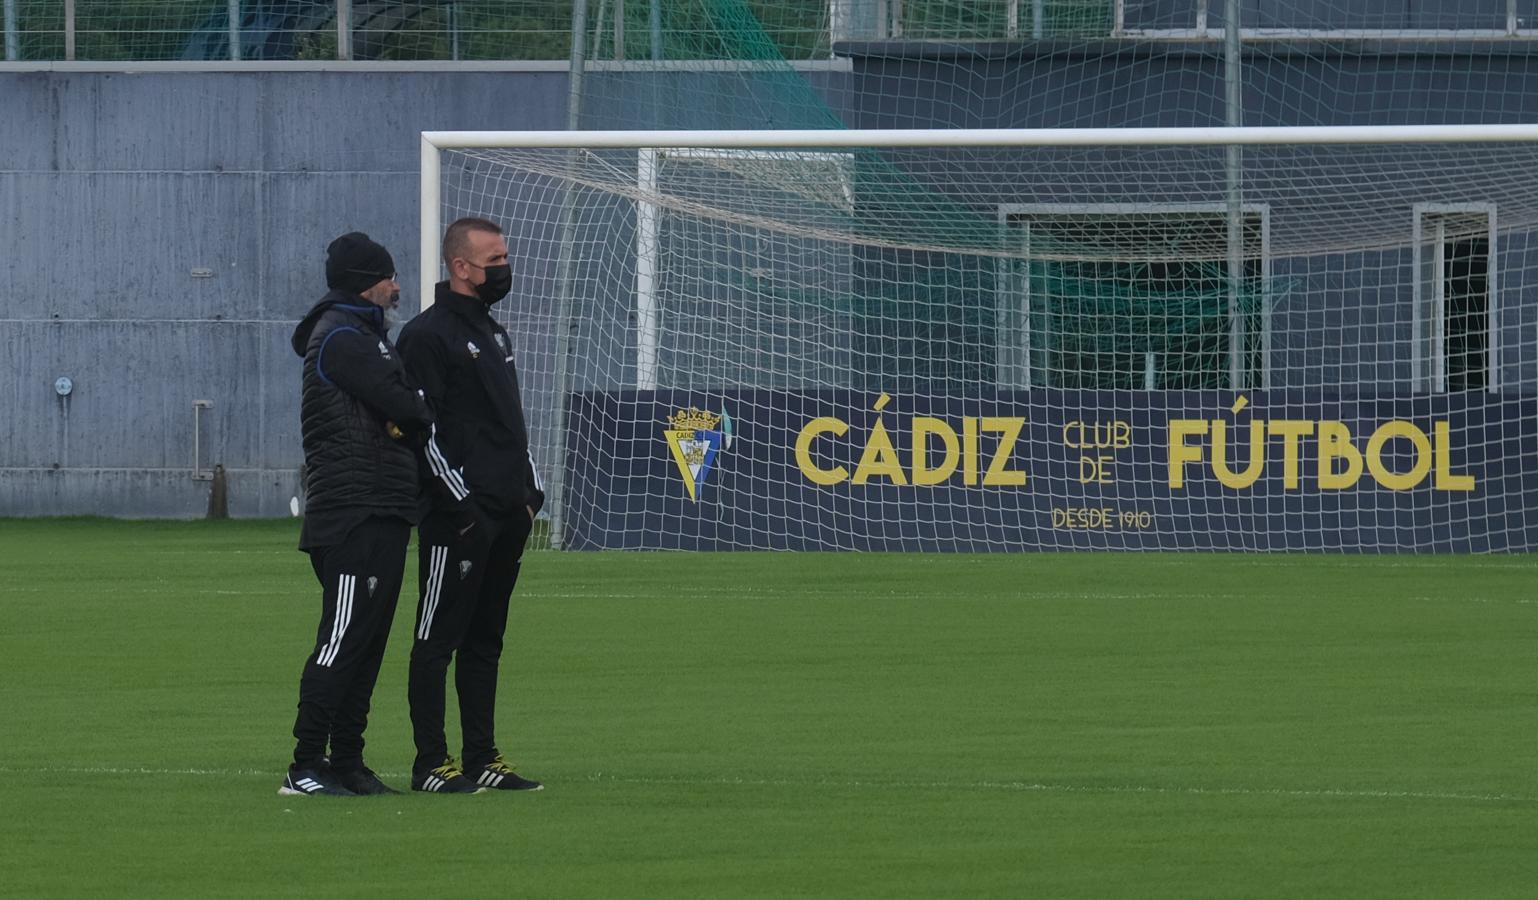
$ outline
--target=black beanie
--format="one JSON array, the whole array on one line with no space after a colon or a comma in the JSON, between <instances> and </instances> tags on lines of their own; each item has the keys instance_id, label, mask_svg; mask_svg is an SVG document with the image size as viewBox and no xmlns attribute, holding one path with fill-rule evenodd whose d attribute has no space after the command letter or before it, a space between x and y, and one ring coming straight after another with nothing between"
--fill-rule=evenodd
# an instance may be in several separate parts
<instances>
[{"instance_id":1,"label":"black beanie","mask_svg":"<svg viewBox=\"0 0 1538 900\"><path fill-rule=\"evenodd\" d=\"M361 232L351 232L336 239L329 245L326 266L326 279L328 287L360 294L382 280L392 277L396 272L392 257L386 249Z\"/></svg>"}]
</instances>

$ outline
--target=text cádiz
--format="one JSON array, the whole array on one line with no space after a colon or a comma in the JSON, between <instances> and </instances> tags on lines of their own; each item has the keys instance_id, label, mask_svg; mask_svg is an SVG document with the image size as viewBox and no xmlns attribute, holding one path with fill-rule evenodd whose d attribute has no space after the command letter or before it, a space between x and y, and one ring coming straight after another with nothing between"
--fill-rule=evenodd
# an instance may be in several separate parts
<instances>
[{"instance_id":1,"label":"text c\u00e1diz","mask_svg":"<svg viewBox=\"0 0 1538 900\"><path fill-rule=\"evenodd\" d=\"M850 424L835 417L814 418L802 427L795 443L795 459L803 475L814 484L829 486L848 481L857 486L879 477L901 486L910 483L917 485L938 485L950 480L960 467L964 485L978 485L981 466L978 437L983 434L998 434L998 445L981 474L981 484L991 486L1020 486L1026 484L1026 473L1007 468L1026 420L1022 417L985 417L964 419L960 436L945 420L928 417L913 417L910 421L909 467L906 471L883 419L878 415L866 439L853 475L846 466L819 467L812 457L812 443L824 435L839 439L849 432ZM929 465L931 436L940 439L941 455L938 465ZM879 415L891 399L888 394L882 393L872 408Z\"/></svg>"}]
</instances>

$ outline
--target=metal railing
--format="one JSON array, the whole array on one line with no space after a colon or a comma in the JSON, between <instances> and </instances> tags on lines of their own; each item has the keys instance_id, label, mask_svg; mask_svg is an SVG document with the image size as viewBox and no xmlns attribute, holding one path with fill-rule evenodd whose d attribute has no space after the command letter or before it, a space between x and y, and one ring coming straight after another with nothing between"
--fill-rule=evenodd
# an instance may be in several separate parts
<instances>
[{"instance_id":1,"label":"metal railing","mask_svg":"<svg viewBox=\"0 0 1538 900\"><path fill-rule=\"evenodd\" d=\"M204 61L315 60L449 61L566 60L570 56L573 0L144 0L129 4L116 0L3 0L5 61ZM699 4L659 0L582 0L591 10L587 42L598 60L698 59L723 46L722 37L705 29L726 27L714 19L730 19L732 28L742 28L741 17L701 15ZM786 59L827 58L829 0L806 0L786 5L777 0L744 0L760 20L757 26ZM727 40L755 40L755 36L731 35Z\"/></svg>"},{"instance_id":2,"label":"metal railing","mask_svg":"<svg viewBox=\"0 0 1538 900\"><path fill-rule=\"evenodd\" d=\"M589 56L595 60L689 60L721 55L719 36L689 30L718 27L692 5L670 0L346 0L31 0L3 0L4 56L6 61L479 60L567 60L571 51L572 2L586 3ZM1183 4L1137 0L968 0L743 0L766 37L787 60L825 58L844 41L999 41L1065 39L1143 41L1216 41L1226 39L1222 0L1187 0ZM1246 14L1239 30L1241 40L1509 41L1538 39L1538 29L1519 13L1519 0L1471 5L1445 0L1370 15L1348 0L1288 0Z\"/></svg>"},{"instance_id":3,"label":"metal railing","mask_svg":"<svg viewBox=\"0 0 1538 900\"><path fill-rule=\"evenodd\" d=\"M571 0L500 2L493 0L164 0L129 4L105 0L3 0L6 61L492 60L565 59L569 53Z\"/></svg>"}]
</instances>

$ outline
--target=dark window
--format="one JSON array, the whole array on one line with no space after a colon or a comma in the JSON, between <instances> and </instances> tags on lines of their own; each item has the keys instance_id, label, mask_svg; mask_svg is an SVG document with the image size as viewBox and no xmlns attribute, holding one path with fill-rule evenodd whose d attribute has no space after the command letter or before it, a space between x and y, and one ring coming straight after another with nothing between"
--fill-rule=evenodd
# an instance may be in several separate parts
<instances>
[{"instance_id":1,"label":"dark window","mask_svg":"<svg viewBox=\"0 0 1538 900\"><path fill-rule=\"evenodd\" d=\"M1489 333L1489 272L1490 242L1488 237L1467 237L1447 241L1445 245L1443 272L1445 295L1446 384L1449 391L1483 390L1488 387Z\"/></svg>"},{"instance_id":2,"label":"dark window","mask_svg":"<svg viewBox=\"0 0 1538 900\"><path fill-rule=\"evenodd\" d=\"M1031 316L1033 382L1044 386L1079 389L1229 389L1232 316L1226 250L1226 219L1222 213L1129 215L1023 216L1012 220L1030 231L1027 263ZM1263 291L1262 222L1258 213L1245 214L1243 271L1238 300L1241 387L1261 384L1263 364L1261 338Z\"/></svg>"}]
</instances>

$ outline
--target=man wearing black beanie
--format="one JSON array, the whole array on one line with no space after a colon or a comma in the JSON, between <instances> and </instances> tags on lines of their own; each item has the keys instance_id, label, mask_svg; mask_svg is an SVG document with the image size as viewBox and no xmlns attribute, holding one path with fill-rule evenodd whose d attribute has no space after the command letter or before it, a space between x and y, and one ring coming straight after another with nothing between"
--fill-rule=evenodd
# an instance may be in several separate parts
<instances>
[{"instance_id":1,"label":"man wearing black beanie","mask_svg":"<svg viewBox=\"0 0 1538 900\"><path fill-rule=\"evenodd\" d=\"M361 232L352 232L338 237L329 245L326 266L326 278L328 287L361 296L384 281L393 282L396 274L393 259L386 249ZM398 297L398 288L393 292Z\"/></svg>"},{"instance_id":2,"label":"man wearing black beanie","mask_svg":"<svg viewBox=\"0 0 1538 900\"><path fill-rule=\"evenodd\" d=\"M323 589L322 613L313 649L303 669L294 734L296 745L293 762L279 790L282 795L344 795L394 793L363 764L363 731L399 595L410 528L417 521L418 477L414 448L430 435L434 420L422 392L411 385L386 329L386 311L398 304L400 294L390 253L361 232L341 236L329 245L325 271L330 290L300 322L292 337L293 351L303 359L301 421L306 470L306 511L300 542Z\"/></svg>"}]
</instances>

